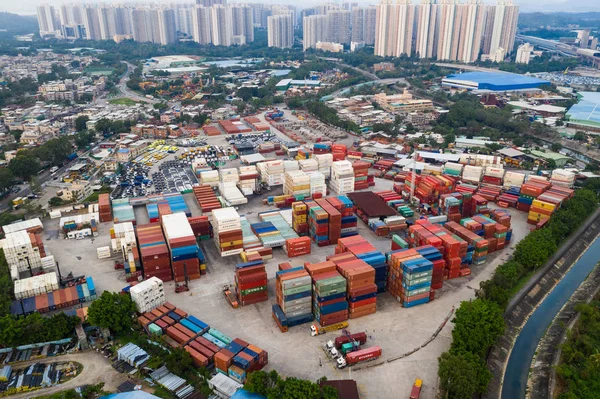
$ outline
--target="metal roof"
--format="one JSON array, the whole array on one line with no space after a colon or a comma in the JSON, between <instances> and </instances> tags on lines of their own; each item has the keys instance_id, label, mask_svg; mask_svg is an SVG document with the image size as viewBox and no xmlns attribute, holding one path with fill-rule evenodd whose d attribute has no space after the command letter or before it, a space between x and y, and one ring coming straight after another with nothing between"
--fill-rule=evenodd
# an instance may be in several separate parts
<instances>
[{"instance_id":1,"label":"metal roof","mask_svg":"<svg viewBox=\"0 0 600 399\"><path fill-rule=\"evenodd\" d=\"M456 154L437 153L433 152L423 151L418 151L418 155L423 158L426 159L434 159L439 161L443 161L458 162L460 159L460 155Z\"/></svg>"},{"instance_id":2,"label":"metal roof","mask_svg":"<svg viewBox=\"0 0 600 399\"><path fill-rule=\"evenodd\" d=\"M517 157L522 156L525 154L524 153L518 150L511 148L506 148L502 149L497 151L497 152L508 157Z\"/></svg>"},{"instance_id":3,"label":"metal roof","mask_svg":"<svg viewBox=\"0 0 600 399\"><path fill-rule=\"evenodd\" d=\"M159 399L159 397L143 391L131 391L133 392L128 392L112 394L100 397L100 399Z\"/></svg>"},{"instance_id":4,"label":"metal roof","mask_svg":"<svg viewBox=\"0 0 600 399\"><path fill-rule=\"evenodd\" d=\"M508 73L480 72L468 72L464 73L448 75L442 82L446 84L461 84L465 83L470 86L476 85L478 89L486 89L495 91L514 90L533 88L537 88L543 85L550 85L549 81L523 75Z\"/></svg>"}]
</instances>

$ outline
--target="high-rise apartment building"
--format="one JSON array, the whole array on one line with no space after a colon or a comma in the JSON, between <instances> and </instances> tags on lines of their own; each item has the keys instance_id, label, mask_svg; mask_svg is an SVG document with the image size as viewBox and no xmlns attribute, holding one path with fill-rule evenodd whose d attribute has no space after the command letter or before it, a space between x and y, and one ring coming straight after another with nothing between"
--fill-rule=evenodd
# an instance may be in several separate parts
<instances>
[{"instance_id":1,"label":"high-rise apartment building","mask_svg":"<svg viewBox=\"0 0 600 399\"><path fill-rule=\"evenodd\" d=\"M329 42L345 44L351 42L351 11L345 10L332 10L327 12L328 40Z\"/></svg>"},{"instance_id":2,"label":"high-rise apartment building","mask_svg":"<svg viewBox=\"0 0 600 399\"><path fill-rule=\"evenodd\" d=\"M534 47L529 43L525 43L521 45L517 49L516 53L516 57L515 61L516 63L529 64Z\"/></svg>"},{"instance_id":3,"label":"high-rise apartment building","mask_svg":"<svg viewBox=\"0 0 600 399\"><path fill-rule=\"evenodd\" d=\"M351 12L352 25L351 42L364 42L364 27L365 9L360 7L354 7Z\"/></svg>"},{"instance_id":4,"label":"high-rise apartment building","mask_svg":"<svg viewBox=\"0 0 600 399\"><path fill-rule=\"evenodd\" d=\"M100 22L97 8L93 6L84 6L82 11L83 23L85 30L86 39L91 40L101 40L102 35L100 26Z\"/></svg>"},{"instance_id":5,"label":"high-rise apartment building","mask_svg":"<svg viewBox=\"0 0 600 399\"><path fill-rule=\"evenodd\" d=\"M207 7L211 7L215 5L218 5L227 6L227 0L196 0L196 5Z\"/></svg>"},{"instance_id":6,"label":"high-rise apartment building","mask_svg":"<svg viewBox=\"0 0 600 399\"><path fill-rule=\"evenodd\" d=\"M393 56L397 57L403 54L411 55L413 46L413 37L415 17L415 6L408 0L401 0L394 4L389 0L385 0L378 6L377 17L375 47L375 54L381 56Z\"/></svg>"},{"instance_id":7,"label":"high-rise apartment building","mask_svg":"<svg viewBox=\"0 0 600 399\"><path fill-rule=\"evenodd\" d=\"M293 46L294 42L294 27L292 15L288 14L289 15L274 15L268 17L268 46L271 47L288 48Z\"/></svg>"},{"instance_id":8,"label":"high-rise apartment building","mask_svg":"<svg viewBox=\"0 0 600 399\"><path fill-rule=\"evenodd\" d=\"M328 31L328 17L325 15L313 15L303 18L303 46L304 50L315 47L317 42L322 41L327 41Z\"/></svg>"},{"instance_id":9,"label":"high-rise apartment building","mask_svg":"<svg viewBox=\"0 0 600 399\"><path fill-rule=\"evenodd\" d=\"M211 8L199 6L192 9L192 36L195 42L202 44L209 44L212 42L211 27Z\"/></svg>"},{"instance_id":10,"label":"high-rise apartment building","mask_svg":"<svg viewBox=\"0 0 600 399\"><path fill-rule=\"evenodd\" d=\"M240 37L243 36L243 40L246 44L254 41L254 22L252 10L250 7L241 5L235 5L230 7L231 8L232 26L232 35Z\"/></svg>"},{"instance_id":11,"label":"high-rise apartment building","mask_svg":"<svg viewBox=\"0 0 600 399\"><path fill-rule=\"evenodd\" d=\"M373 45L375 42L376 27L377 15L377 6L369 6L364 9L363 39L364 43L368 45Z\"/></svg>"},{"instance_id":12,"label":"high-rise apartment building","mask_svg":"<svg viewBox=\"0 0 600 399\"><path fill-rule=\"evenodd\" d=\"M216 5L211 7L211 26L212 44L216 46L230 46L232 43L232 20L231 9L222 5Z\"/></svg>"},{"instance_id":13,"label":"high-rise apartment building","mask_svg":"<svg viewBox=\"0 0 600 399\"><path fill-rule=\"evenodd\" d=\"M37 14L40 34L42 37L44 33L53 33L61 30L59 26L59 21L56 14L54 7L49 5L43 5L37 7Z\"/></svg>"},{"instance_id":14,"label":"high-rise apartment building","mask_svg":"<svg viewBox=\"0 0 600 399\"><path fill-rule=\"evenodd\" d=\"M175 12L172 8L159 9L158 12L159 41L160 44L164 45L176 42L177 38L175 16Z\"/></svg>"},{"instance_id":15,"label":"high-rise apartment building","mask_svg":"<svg viewBox=\"0 0 600 399\"><path fill-rule=\"evenodd\" d=\"M499 0L495 8L493 24L488 54L493 55L497 60L498 56L498 49L503 49L507 54L511 53L514 47L514 44L518 19L518 6L512 4L512 0Z\"/></svg>"}]
</instances>

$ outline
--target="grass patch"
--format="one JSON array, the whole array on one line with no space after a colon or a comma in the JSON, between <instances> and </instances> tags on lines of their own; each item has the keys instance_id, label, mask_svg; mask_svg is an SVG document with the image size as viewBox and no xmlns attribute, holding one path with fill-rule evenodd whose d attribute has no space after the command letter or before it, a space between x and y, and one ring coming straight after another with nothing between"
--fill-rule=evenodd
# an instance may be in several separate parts
<instances>
[{"instance_id":1,"label":"grass patch","mask_svg":"<svg viewBox=\"0 0 600 399\"><path fill-rule=\"evenodd\" d=\"M119 105L132 106L138 104L138 102L133 100L129 98L119 98L117 99L112 99L108 100L109 103L115 105Z\"/></svg>"}]
</instances>

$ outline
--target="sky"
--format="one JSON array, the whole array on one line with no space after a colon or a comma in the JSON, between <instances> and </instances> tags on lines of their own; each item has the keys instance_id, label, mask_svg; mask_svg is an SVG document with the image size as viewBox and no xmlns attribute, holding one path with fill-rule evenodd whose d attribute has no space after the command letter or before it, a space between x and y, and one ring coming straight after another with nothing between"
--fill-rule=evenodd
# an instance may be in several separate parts
<instances>
[{"instance_id":1,"label":"sky","mask_svg":"<svg viewBox=\"0 0 600 399\"><path fill-rule=\"evenodd\" d=\"M600 11L600 2L596 0L514 0L515 4L519 4L522 12L551 12L564 11L573 12ZM110 3L133 3L138 2L147 4L153 2L146 0L40 0L0 0L0 11L4 11L21 14L36 14L36 6L43 4L47 4L58 5L64 3L95 3L99 2ZM302 5L308 7L317 4L322 4L324 1L312 0L271 0L263 2L268 3ZM362 4L375 4L379 1L373 0L349 0L352 1L357 1ZM166 1L153 1L157 3L179 2L176 0L168 0ZM495 3L495 0L483 0L487 3ZM339 0L336 3L340 3L343 1ZM243 1L231 1L234 2L245 2ZM186 2L185 0L181 0L180 2ZM419 3L415 0L414 3Z\"/></svg>"}]
</instances>

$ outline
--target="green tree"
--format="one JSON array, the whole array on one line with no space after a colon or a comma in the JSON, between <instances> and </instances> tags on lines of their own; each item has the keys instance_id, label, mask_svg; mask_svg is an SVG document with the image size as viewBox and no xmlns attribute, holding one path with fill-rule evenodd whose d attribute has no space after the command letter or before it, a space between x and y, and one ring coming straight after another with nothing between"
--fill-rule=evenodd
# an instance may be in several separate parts
<instances>
[{"instance_id":1,"label":"green tree","mask_svg":"<svg viewBox=\"0 0 600 399\"><path fill-rule=\"evenodd\" d=\"M444 136L444 147L447 148L448 148L450 144L454 143L456 141L456 137L453 133L449 133Z\"/></svg>"},{"instance_id":2,"label":"green tree","mask_svg":"<svg viewBox=\"0 0 600 399\"><path fill-rule=\"evenodd\" d=\"M40 194L42 191L42 187L40 183L38 178L36 176L32 176L29 183L31 191L35 194Z\"/></svg>"},{"instance_id":3,"label":"green tree","mask_svg":"<svg viewBox=\"0 0 600 399\"><path fill-rule=\"evenodd\" d=\"M33 157L29 157L22 155L18 155L10 161L8 165L10 170L14 176L19 177L24 180L28 180L32 176L36 175L40 169L40 164L38 160Z\"/></svg>"},{"instance_id":4,"label":"green tree","mask_svg":"<svg viewBox=\"0 0 600 399\"><path fill-rule=\"evenodd\" d=\"M172 349L170 353L165 357L165 363L168 369L172 372L177 375L186 375L190 369L194 368L193 360L190 354L186 351L180 348L175 348L177 349Z\"/></svg>"},{"instance_id":5,"label":"green tree","mask_svg":"<svg viewBox=\"0 0 600 399\"><path fill-rule=\"evenodd\" d=\"M82 116L77 117L75 121L75 128L77 132L81 132L87 129L87 125L86 125L90 118L86 115L80 115Z\"/></svg>"},{"instance_id":6,"label":"green tree","mask_svg":"<svg viewBox=\"0 0 600 399\"><path fill-rule=\"evenodd\" d=\"M8 132L14 137L14 138L17 143L19 142L23 132L22 130L12 130Z\"/></svg>"},{"instance_id":7,"label":"green tree","mask_svg":"<svg viewBox=\"0 0 600 399\"><path fill-rule=\"evenodd\" d=\"M517 244L515 251L515 260L519 262L527 268L530 269L534 269L543 265L556 250L557 246L550 229L540 229L530 233L527 240L523 240Z\"/></svg>"},{"instance_id":8,"label":"green tree","mask_svg":"<svg viewBox=\"0 0 600 399\"><path fill-rule=\"evenodd\" d=\"M455 353L466 352L471 352L483 358L488 350L495 342L497 338L503 334L505 326L502 311L498 305L492 302L480 299L476 299L468 302L462 302L453 321L455 325L452 332L453 342L451 352Z\"/></svg>"},{"instance_id":9,"label":"green tree","mask_svg":"<svg viewBox=\"0 0 600 399\"><path fill-rule=\"evenodd\" d=\"M583 132L581 131L577 131L574 136L573 138L576 140L581 141L585 141L587 139L587 135Z\"/></svg>"},{"instance_id":10,"label":"green tree","mask_svg":"<svg viewBox=\"0 0 600 399\"><path fill-rule=\"evenodd\" d=\"M48 203L50 206L55 207L60 206L65 204L64 200L59 197L56 196L49 199Z\"/></svg>"},{"instance_id":11,"label":"green tree","mask_svg":"<svg viewBox=\"0 0 600 399\"><path fill-rule=\"evenodd\" d=\"M491 378L491 374L482 360L475 355L470 353L459 353L455 354L444 352L438 360L438 373L440 380L440 387L446 395L444 397L448 399L463 399L472 398L475 393L484 393Z\"/></svg>"},{"instance_id":12,"label":"green tree","mask_svg":"<svg viewBox=\"0 0 600 399\"><path fill-rule=\"evenodd\" d=\"M552 143L551 147L550 147L552 151L557 152L558 152L563 148L561 143Z\"/></svg>"},{"instance_id":13,"label":"green tree","mask_svg":"<svg viewBox=\"0 0 600 399\"><path fill-rule=\"evenodd\" d=\"M7 190L14 185L14 176L12 172L9 168L3 168L1 169L0 170L0 192L3 192Z\"/></svg>"},{"instance_id":14,"label":"green tree","mask_svg":"<svg viewBox=\"0 0 600 399\"><path fill-rule=\"evenodd\" d=\"M131 328L133 321L132 317L135 311L135 305L132 301L130 296L104 291L100 297L90 305L88 312L88 318L91 324L101 327L108 328L117 334L122 333Z\"/></svg>"}]
</instances>

